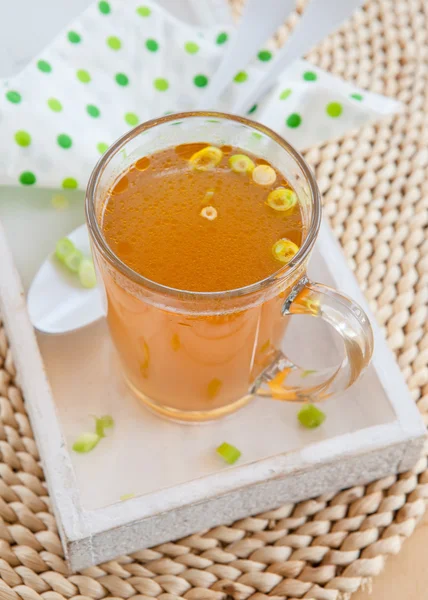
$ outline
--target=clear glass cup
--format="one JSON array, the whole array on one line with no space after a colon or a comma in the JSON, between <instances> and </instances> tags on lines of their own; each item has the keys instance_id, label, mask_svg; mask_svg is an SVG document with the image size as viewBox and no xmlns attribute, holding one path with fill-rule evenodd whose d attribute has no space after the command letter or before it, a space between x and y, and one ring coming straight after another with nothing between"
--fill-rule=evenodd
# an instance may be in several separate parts
<instances>
[{"instance_id":1,"label":"clear glass cup","mask_svg":"<svg viewBox=\"0 0 428 600\"><path fill-rule=\"evenodd\" d=\"M86 198L86 216L100 285L104 288L108 324L121 361L125 378L132 391L153 411L179 421L204 421L224 416L243 406L256 395L282 400L317 402L348 388L361 374L370 361L373 348L372 330L365 312L349 298L329 287L309 281L305 271L319 230L321 215L320 194L312 172L299 153L277 134L262 125L243 118L214 112L173 114L144 123L126 134L110 147L97 164L89 181ZM116 256L106 242L99 224L107 193L116 179L139 158L165 148L192 142L207 142L211 144L237 146L267 160L282 172L297 192L303 215L303 244L292 261L267 278L242 288L220 292L196 292L170 288L150 280L133 271ZM311 371L295 364L282 352L281 346L289 319L296 314L306 314L322 319L333 327L343 339L344 357L340 365L334 368Z\"/></svg>"}]
</instances>

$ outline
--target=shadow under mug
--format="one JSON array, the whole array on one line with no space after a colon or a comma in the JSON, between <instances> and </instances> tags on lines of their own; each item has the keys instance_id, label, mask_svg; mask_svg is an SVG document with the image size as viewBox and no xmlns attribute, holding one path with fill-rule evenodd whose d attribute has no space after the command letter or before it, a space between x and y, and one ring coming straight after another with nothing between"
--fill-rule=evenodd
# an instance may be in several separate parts
<instances>
[{"instance_id":1,"label":"shadow under mug","mask_svg":"<svg viewBox=\"0 0 428 600\"><path fill-rule=\"evenodd\" d=\"M348 388L361 374L370 361L373 349L373 337L368 318L356 303L335 290L308 280L306 268L320 226L321 214L320 194L312 172L300 154L276 133L259 124L243 118L215 112L196 112L171 115L144 123L123 136L103 155L91 175L86 194L86 215L99 282L105 292L108 325L120 358L125 378L132 391L153 411L178 421L204 421L224 416L240 408L256 395L282 400L317 402ZM169 147L192 142L205 142L219 146L226 144L239 147L269 161L286 177L297 193L303 218L303 242L298 252L289 263L267 278L242 288L218 292L194 292L170 288L152 281L133 271L114 254L104 238L100 223L107 192L119 175L141 157ZM296 314L304 314L323 319L337 331L343 340L344 356L341 364L333 368L313 371L295 364L282 352L281 347L289 319Z\"/></svg>"}]
</instances>

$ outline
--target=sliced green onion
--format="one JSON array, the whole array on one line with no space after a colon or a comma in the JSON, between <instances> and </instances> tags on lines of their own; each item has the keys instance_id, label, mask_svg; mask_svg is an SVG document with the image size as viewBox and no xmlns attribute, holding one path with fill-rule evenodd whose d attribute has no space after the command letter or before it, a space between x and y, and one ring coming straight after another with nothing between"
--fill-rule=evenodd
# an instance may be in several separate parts
<instances>
[{"instance_id":1,"label":"sliced green onion","mask_svg":"<svg viewBox=\"0 0 428 600\"><path fill-rule=\"evenodd\" d=\"M66 255L63 261L64 265L73 273L78 273L80 265L83 259L83 255L81 251L75 248L73 251Z\"/></svg>"},{"instance_id":2,"label":"sliced green onion","mask_svg":"<svg viewBox=\"0 0 428 600\"><path fill-rule=\"evenodd\" d=\"M55 256L60 262L64 263L67 256L68 256L75 251L75 247L72 241L68 238L62 238L57 242L55 250Z\"/></svg>"},{"instance_id":3,"label":"sliced green onion","mask_svg":"<svg viewBox=\"0 0 428 600\"><path fill-rule=\"evenodd\" d=\"M214 169L217 165L221 162L223 155L222 151L218 148L213 146L209 146L204 148L193 154L189 160L191 167L199 171L206 171Z\"/></svg>"},{"instance_id":4,"label":"sliced green onion","mask_svg":"<svg viewBox=\"0 0 428 600\"><path fill-rule=\"evenodd\" d=\"M81 261L78 270L78 274L80 282L84 288L91 288L95 287L97 282L96 277L95 269L92 260L83 258Z\"/></svg>"},{"instance_id":5,"label":"sliced green onion","mask_svg":"<svg viewBox=\"0 0 428 600\"><path fill-rule=\"evenodd\" d=\"M256 166L252 172L252 178L255 183L261 185L267 185L265 186L272 185L275 181L277 176L275 170L269 165L262 164L257 166Z\"/></svg>"},{"instance_id":6,"label":"sliced green onion","mask_svg":"<svg viewBox=\"0 0 428 600\"><path fill-rule=\"evenodd\" d=\"M309 369L308 370L304 370L301 374L301 378L305 378L317 372L315 371L317 370Z\"/></svg>"},{"instance_id":7,"label":"sliced green onion","mask_svg":"<svg viewBox=\"0 0 428 600\"><path fill-rule=\"evenodd\" d=\"M62 210L66 209L69 205L68 199L64 196L60 194L54 194L51 199L51 203L54 208L58 210Z\"/></svg>"},{"instance_id":8,"label":"sliced green onion","mask_svg":"<svg viewBox=\"0 0 428 600\"><path fill-rule=\"evenodd\" d=\"M218 395L222 386L222 381L217 378L213 378L208 384L207 389L208 398L213 399Z\"/></svg>"},{"instance_id":9,"label":"sliced green onion","mask_svg":"<svg viewBox=\"0 0 428 600\"><path fill-rule=\"evenodd\" d=\"M135 493L127 493L129 494L125 494L121 496L120 495L120 500L123 501L125 501L131 499L135 497Z\"/></svg>"},{"instance_id":10,"label":"sliced green onion","mask_svg":"<svg viewBox=\"0 0 428 600\"><path fill-rule=\"evenodd\" d=\"M113 418L109 415L105 415L99 418L95 417L95 424L96 434L101 438L105 437L105 430L114 426L114 422Z\"/></svg>"},{"instance_id":11,"label":"sliced green onion","mask_svg":"<svg viewBox=\"0 0 428 600\"><path fill-rule=\"evenodd\" d=\"M234 446L224 441L215 451L229 464L234 464L241 456L241 452Z\"/></svg>"},{"instance_id":12,"label":"sliced green onion","mask_svg":"<svg viewBox=\"0 0 428 600\"><path fill-rule=\"evenodd\" d=\"M171 339L171 344L172 348L175 352L179 350L181 346L181 344L179 336L177 333L174 333Z\"/></svg>"},{"instance_id":13,"label":"sliced green onion","mask_svg":"<svg viewBox=\"0 0 428 600\"><path fill-rule=\"evenodd\" d=\"M84 432L86 433L81 434L73 444L72 448L75 452L82 453L86 453L94 449L100 440L100 436L96 433L88 432Z\"/></svg>"},{"instance_id":14,"label":"sliced green onion","mask_svg":"<svg viewBox=\"0 0 428 600\"><path fill-rule=\"evenodd\" d=\"M233 172L245 174L248 173L252 173L255 167L254 163L248 156L241 154L237 154L230 157L228 162L231 169Z\"/></svg>"},{"instance_id":15,"label":"sliced green onion","mask_svg":"<svg viewBox=\"0 0 428 600\"><path fill-rule=\"evenodd\" d=\"M268 196L266 201L267 205L277 211L288 211L296 205L297 201L297 197L296 193L292 190L287 188L279 187L274 190L270 192Z\"/></svg>"},{"instance_id":16,"label":"sliced green onion","mask_svg":"<svg viewBox=\"0 0 428 600\"><path fill-rule=\"evenodd\" d=\"M205 194L203 199L202 200L202 204L209 204L214 196L215 190L211 189L209 189Z\"/></svg>"},{"instance_id":17,"label":"sliced green onion","mask_svg":"<svg viewBox=\"0 0 428 600\"><path fill-rule=\"evenodd\" d=\"M284 263L288 263L294 256L298 252L299 248L295 243L290 240L286 238L282 238L275 243L272 248L273 256L279 261Z\"/></svg>"},{"instance_id":18,"label":"sliced green onion","mask_svg":"<svg viewBox=\"0 0 428 600\"><path fill-rule=\"evenodd\" d=\"M207 206L203 208L199 214L204 218L205 218L210 221L212 221L217 218L218 212L217 214L217 210L213 207L211 206Z\"/></svg>"},{"instance_id":19,"label":"sliced green onion","mask_svg":"<svg viewBox=\"0 0 428 600\"><path fill-rule=\"evenodd\" d=\"M312 404L307 404L302 407L297 416L298 419L301 425L309 429L313 429L318 427L324 422L326 417L325 413Z\"/></svg>"},{"instance_id":20,"label":"sliced green onion","mask_svg":"<svg viewBox=\"0 0 428 600\"><path fill-rule=\"evenodd\" d=\"M266 352L270 347L270 339L267 339L260 348L259 352L260 351L262 353Z\"/></svg>"},{"instance_id":21,"label":"sliced green onion","mask_svg":"<svg viewBox=\"0 0 428 600\"><path fill-rule=\"evenodd\" d=\"M56 243L55 254L56 258L62 263L73 273L77 273L82 286L88 288L92 288L96 286L96 278L95 269L92 260L83 257L83 253L75 247L74 243L68 238L62 238Z\"/></svg>"}]
</instances>

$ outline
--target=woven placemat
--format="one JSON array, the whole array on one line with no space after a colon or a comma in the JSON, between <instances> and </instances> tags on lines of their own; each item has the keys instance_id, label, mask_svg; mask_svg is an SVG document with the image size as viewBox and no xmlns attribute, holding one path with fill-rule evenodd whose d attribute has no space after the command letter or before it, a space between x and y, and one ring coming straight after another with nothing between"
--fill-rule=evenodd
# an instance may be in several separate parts
<instances>
[{"instance_id":1,"label":"woven placemat","mask_svg":"<svg viewBox=\"0 0 428 600\"><path fill-rule=\"evenodd\" d=\"M423 514L428 493L427 455L423 456L411 472L294 505L287 505L276 510L118 559L73 575L68 575L37 452L4 330L0 328L0 600L88 600L108 598L144 600L155 597L161 600L289 599L343 600L381 570L388 554L396 554ZM350 22L309 56L314 63L366 88L398 98L407 105L407 112L305 154L314 168L324 199L326 215L385 333L423 416L428 422L428 341L427 328L428 256L427 216L428 212L428 7L426 0L373 0ZM280 35L281 39L288 33L286 25Z\"/></svg>"}]
</instances>

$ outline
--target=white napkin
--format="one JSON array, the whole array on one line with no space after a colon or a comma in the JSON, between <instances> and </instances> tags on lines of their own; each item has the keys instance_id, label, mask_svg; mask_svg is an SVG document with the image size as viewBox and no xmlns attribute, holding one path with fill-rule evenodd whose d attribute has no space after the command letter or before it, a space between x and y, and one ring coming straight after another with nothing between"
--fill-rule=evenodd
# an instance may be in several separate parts
<instances>
[{"instance_id":1,"label":"white napkin","mask_svg":"<svg viewBox=\"0 0 428 600\"><path fill-rule=\"evenodd\" d=\"M108 146L127 130L148 119L171 112L191 109L203 93L219 63L234 29L223 0L185 0L179 12L172 0L161 0L164 6L149 0L102 0L93 4L74 22L56 38L52 44L17 76L0 84L0 184L72 189L85 187L92 168ZM300 150L343 135L348 131L398 110L400 104L394 100L359 89L300 59L285 71L274 88L251 113L251 117L271 127ZM219 109L226 111L234 99L245 92L249 81L261 77L275 51L271 48L262 48L249 67L235 76L219 103ZM186 22L177 17L177 12L187 18Z\"/></svg>"}]
</instances>

